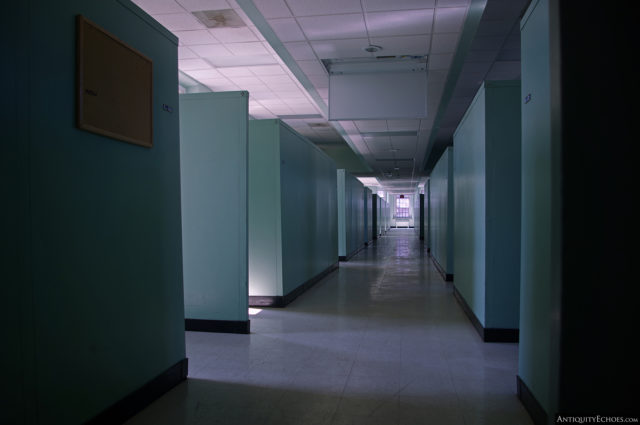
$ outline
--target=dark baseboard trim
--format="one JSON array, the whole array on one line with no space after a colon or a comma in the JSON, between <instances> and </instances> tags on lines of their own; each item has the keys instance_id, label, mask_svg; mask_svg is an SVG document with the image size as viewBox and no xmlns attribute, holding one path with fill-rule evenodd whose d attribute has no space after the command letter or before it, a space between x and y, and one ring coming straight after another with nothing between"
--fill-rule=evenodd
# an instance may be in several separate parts
<instances>
[{"instance_id":1,"label":"dark baseboard trim","mask_svg":"<svg viewBox=\"0 0 640 425\"><path fill-rule=\"evenodd\" d=\"M368 241L367 241L364 243L365 247L371 245L373 243L373 239Z\"/></svg>"},{"instance_id":2,"label":"dark baseboard trim","mask_svg":"<svg viewBox=\"0 0 640 425\"><path fill-rule=\"evenodd\" d=\"M249 307L274 307L279 308L284 307L284 296L249 296Z\"/></svg>"},{"instance_id":3,"label":"dark baseboard trim","mask_svg":"<svg viewBox=\"0 0 640 425\"><path fill-rule=\"evenodd\" d=\"M535 425L547 425L548 421L548 416L544 409L524 382L519 376L516 376L517 382L517 394L518 398L529 414L532 420Z\"/></svg>"},{"instance_id":4,"label":"dark baseboard trim","mask_svg":"<svg viewBox=\"0 0 640 425\"><path fill-rule=\"evenodd\" d=\"M430 255L431 258L437 270L441 275L443 279L447 282L452 282L454 277L453 274L447 273L444 269L439 263L434 256ZM430 252L430 249L427 251Z\"/></svg>"},{"instance_id":5,"label":"dark baseboard trim","mask_svg":"<svg viewBox=\"0 0 640 425\"><path fill-rule=\"evenodd\" d=\"M465 313L484 342L519 342L519 329L491 328L485 328L481 323L466 301L454 285L453 288L453 294Z\"/></svg>"},{"instance_id":6,"label":"dark baseboard trim","mask_svg":"<svg viewBox=\"0 0 640 425\"><path fill-rule=\"evenodd\" d=\"M141 387L106 409L93 418L85 422L85 425L110 425L121 424L132 417L174 387L187 378L188 372L188 359L184 358L151 380Z\"/></svg>"},{"instance_id":7,"label":"dark baseboard trim","mask_svg":"<svg viewBox=\"0 0 640 425\"><path fill-rule=\"evenodd\" d=\"M250 334L250 320L244 321L218 320L196 319L187 319L185 321L185 330L188 331L207 332L218 333L225 333Z\"/></svg>"},{"instance_id":8,"label":"dark baseboard trim","mask_svg":"<svg viewBox=\"0 0 640 425\"><path fill-rule=\"evenodd\" d=\"M282 308L289 304L299 296L308 290L314 285L330 273L339 268L339 263L336 262L315 276L308 280L286 295L282 296L249 296L249 306L254 307L271 307Z\"/></svg>"},{"instance_id":9,"label":"dark baseboard trim","mask_svg":"<svg viewBox=\"0 0 640 425\"><path fill-rule=\"evenodd\" d=\"M366 247L366 245L363 245L346 256L339 256L339 261L343 261L344 262L348 261Z\"/></svg>"}]
</instances>

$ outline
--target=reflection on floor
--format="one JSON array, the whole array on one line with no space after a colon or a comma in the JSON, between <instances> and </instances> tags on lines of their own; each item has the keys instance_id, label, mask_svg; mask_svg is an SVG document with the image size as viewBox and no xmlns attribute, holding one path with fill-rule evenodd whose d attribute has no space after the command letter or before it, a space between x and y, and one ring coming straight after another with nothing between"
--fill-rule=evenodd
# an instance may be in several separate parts
<instances>
[{"instance_id":1,"label":"reflection on floor","mask_svg":"<svg viewBox=\"0 0 640 425\"><path fill-rule=\"evenodd\" d=\"M451 284L445 283L430 262L413 229L391 229L386 235L354 257L284 309L265 309L251 317L251 335L187 333L187 352L190 368L189 378L127 423L131 425L160 425L205 424L344 425L348 424L385 425L423 424L436 425L479 424L504 425L533 424L516 397L517 344L483 343L453 297Z\"/></svg>"}]
</instances>

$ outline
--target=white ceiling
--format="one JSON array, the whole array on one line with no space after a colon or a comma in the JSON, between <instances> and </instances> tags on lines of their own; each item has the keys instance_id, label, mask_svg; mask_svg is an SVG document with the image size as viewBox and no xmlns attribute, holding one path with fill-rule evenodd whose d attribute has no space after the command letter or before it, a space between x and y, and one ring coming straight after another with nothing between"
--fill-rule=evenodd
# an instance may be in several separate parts
<instances>
[{"instance_id":1,"label":"white ceiling","mask_svg":"<svg viewBox=\"0 0 640 425\"><path fill-rule=\"evenodd\" d=\"M316 143L335 143L344 140L363 158L383 185L410 192L418 185L436 110L440 104L450 66L455 53L468 9L470 0L237 0L132 0L139 6L179 37L179 70L213 91L246 90L250 92L250 115L257 119L281 117L296 130ZM428 66L428 118L420 120L384 120L328 122L326 118L329 79L321 59L368 58L377 55L426 55ZM239 28L208 28L192 15L192 11L233 9L247 25ZM382 51L374 54L363 51L368 44L381 45ZM266 23L271 31L259 31ZM393 174L395 182L389 181L388 173ZM288 54L277 51L282 45Z\"/></svg>"}]
</instances>

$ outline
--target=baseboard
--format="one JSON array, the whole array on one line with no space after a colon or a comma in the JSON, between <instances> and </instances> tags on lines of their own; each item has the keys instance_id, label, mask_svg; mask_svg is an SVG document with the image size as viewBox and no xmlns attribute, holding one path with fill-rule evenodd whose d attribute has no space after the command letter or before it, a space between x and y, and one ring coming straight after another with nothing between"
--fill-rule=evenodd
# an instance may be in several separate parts
<instances>
[{"instance_id":1,"label":"baseboard","mask_svg":"<svg viewBox=\"0 0 640 425\"><path fill-rule=\"evenodd\" d=\"M361 246L357 249L351 253L346 256L339 256L339 261L344 261L342 262L348 261L366 247L366 245L362 245L364 246Z\"/></svg>"},{"instance_id":2,"label":"baseboard","mask_svg":"<svg viewBox=\"0 0 640 425\"><path fill-rule=\"evenodd\" d=\"M544 409L527 386L519 376L516 376L517 382L517 395L520 401L527 411L535 425L548 425L548 416Z\"/></svg>"},{"instance_id":3,"label":"baseboard","mask_svg":"<svg viewBox=\"0 0 640 425\"><path fill-rule=\"evenodd\" d=\"M441 275L443 279L447 282L453 282L453 274L447 273L434 256L430 255L430 257L432 260L437 270ZM430 250L427 251L430 252Z\"/></svg>"},{"instance_id":4,"label":"baseboard","mask_svg":"<svg viewBox=\"0 0 640 425\"><path fill-rule=\"evenodd\" d=\"M371 245L373 243L373 239L371 240L370 240L364 243L365 247Z\"/></svg>"},{"instance_id":5,"label":"baseboard","mask_svg":"<svg viewBox=\"0 0 640 425\"><path fill-rule=\"evenodd\" d=\"M194 319L185 319L185 330L188 331L207 332L218 333L225 333L250 334L250 320L242 321L220 320Z\"/></svg>"},{"instance_id":6,"label":"baseboard","mask_svg":"<svg viewBox=\"0 0 640 425\"><path fill-rule=\"evenodd\" d=\"M465 313L484 342L519 342L519 329L491 328L485 328L481 323L466 301L454 285L453 288L453 294Z\"/></svg>"},{"instance_id":7,"label":"baseboard","mask_svg":"<svg viewBox=\"0 0 640 425\"><path fill-rule=\"evenodd\" d=\"M106 409L93 418L85 422L85 425L110 425L121 424L141 411L154 401L187 378L188 372L188 359L184 358L151 380L141 387Z\"/></svg>"},{"instance_id":8,"label":"baseboard","mask_svg":"<svg viewBox=\"0 0 640 425\"><path fill-rule=\"evenodd\" d=\"M308 280L286 295L282 296L249 296L249 306L254 307L272 307L281 308L286 306L303 293L310 289L314 285L330 273L339 268L339 263L336 262L315 276Z\"/></svg>"}]
</instances>

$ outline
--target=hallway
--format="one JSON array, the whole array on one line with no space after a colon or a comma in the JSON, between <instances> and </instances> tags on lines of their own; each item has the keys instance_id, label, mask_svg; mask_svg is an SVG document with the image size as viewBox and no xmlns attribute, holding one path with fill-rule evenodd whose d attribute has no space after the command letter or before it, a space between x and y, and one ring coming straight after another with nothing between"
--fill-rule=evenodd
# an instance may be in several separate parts
<instances>
[{"instance_id":1,"label":"hallway","mask_svg":"<svg viewBox=\"0 0 640 425\"><path fill-rule=\"evenodd\" d=\"M451 284L444 282L428 259L412 229L391 229L386 235L351 259L284 309L265 309L251 317L252 334L246 335L187 332L187 356L189 360L189 378L129 421L127 425L248 424L345 425L349 424L384 425L420 424L439 425L475 424L512 425L533 423L516 397L517 344L483 343L453 297Z\"/></svg>"}]
</instances>

